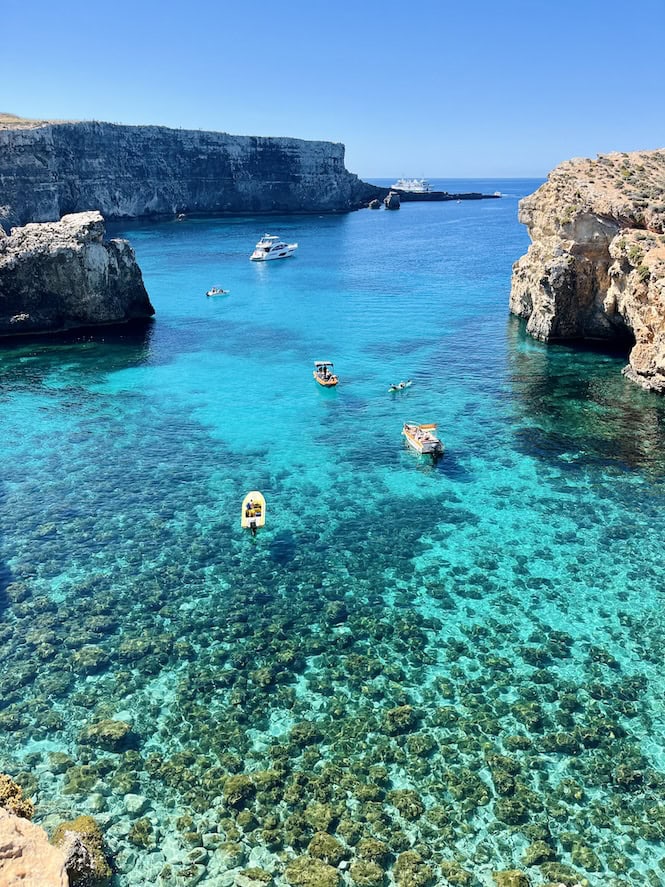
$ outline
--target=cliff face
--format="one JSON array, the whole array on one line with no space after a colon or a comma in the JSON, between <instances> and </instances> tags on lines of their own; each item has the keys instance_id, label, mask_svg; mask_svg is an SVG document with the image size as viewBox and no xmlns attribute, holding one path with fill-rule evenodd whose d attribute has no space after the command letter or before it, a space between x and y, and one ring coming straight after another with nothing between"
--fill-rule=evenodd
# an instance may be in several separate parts
<instances>
[{"instance_id":1,"label":"cliff face","mask_svg":"<svg viewBox=\"0 0 665 887\"><path fill-rule=\"evenodd\" d=\"M131 245L122 240L104 241L104 220L98 211L64 216L60 222L28 225L22 228L14 228L9 236L0 229L0 335L11 336L20 334L51 332L101 324L119 323L152 316L155 312L149 300Z\"/></svg>"},{"instance_id":2,"label":"cliff face","mask_svg":"<svg viewBox=\"0 0 665 887\"><path fill-rule=\"evenodd\" d=\"M544 341L588 338L626 341L632 348L625 374L643 387L665 393L665 150L599 156L597 160L579 159L563 163L552 172L544 185L520 203L519 218L528 228L532 243L527 253L513 267L510 311L527 319L527 332Z\"/></svg>"},{"instance_id":3,"label":"cliff face","mask_svg":"<svg viewBox=\"0 0 665 887\"><path fill-rule=\"evenodd\" d=\"M347 211L365 204L381 190L360 180L344 168L344 145L325 142L282 138L236 136L215 132L177 130L153 126L128 126L94 122L31 122L0 115L0 225L20 225L30 221L51 221L69 213L98 209L108 219L195 212L314 212Z\"/></svg>"}]
</instances>

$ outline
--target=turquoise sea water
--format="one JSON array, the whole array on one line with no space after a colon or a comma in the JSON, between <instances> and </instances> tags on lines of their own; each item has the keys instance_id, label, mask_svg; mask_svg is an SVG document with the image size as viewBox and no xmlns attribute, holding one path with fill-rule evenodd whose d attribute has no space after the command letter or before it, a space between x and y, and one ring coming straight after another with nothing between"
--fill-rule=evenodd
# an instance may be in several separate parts
<instances>
[{"instance_id":1,"label":"turquoise sea water","mask_svg":"<svg viewBox=\"0 0 665 887\"><path fill-rule=\"evenodd\" d=\"M146 330L7 344L0 353L2 459L0 601L2 669L0 767L22 783L46 826L88 811L103 825L119 885L234 884L238 870L259 865L282 884L288 859L304 854L318 830L335 835L351 868L348 884L380 883L368 860L402 884L493 884L492 871L520 867L537 884L559 880L616 886L665 883L665 742L662 680L665 480L664 402L622 379L625 356L539 344L507 312L511 265L529 245L516 204L538 181L434 182L449 190L502 191L501 201L404 205L399 212L365 211L342 216L203 219L112 227L135 247L157 315ZM399 434L404 421L437 421L447 453L436 465L407 451ZM295 259L261 265L247 261L254 244L265 230L301 244ZM266 495L268 524L254 541L239 530L240 500L252 488ZM325 392L311 378L313 360L334 359L341 385ZM98 736L107 718L132 725L123 742ZM232 293L208 300L204 291L218 282ZM386 388L407 377L414 386L395 396Z\"/></svg>"}]
</instances>

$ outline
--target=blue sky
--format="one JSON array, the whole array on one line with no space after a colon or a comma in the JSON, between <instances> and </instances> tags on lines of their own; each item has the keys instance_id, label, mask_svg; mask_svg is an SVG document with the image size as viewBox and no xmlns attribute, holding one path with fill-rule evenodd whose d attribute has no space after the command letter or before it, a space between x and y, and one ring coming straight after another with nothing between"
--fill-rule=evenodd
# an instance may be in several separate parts
<instances>
[{"instance_id":1,"label":"blue sky","mask_svg":"<svg viewBox=\"0 0 665 887\"><path fill-rule=\"evenodd\" d=\"M344 142L347 168L363 176L541 176L563 159L617 150L665 147L665 102L661 71L665 36L665 0L524 2L393 0L254 2L191 0L172 5L162 0L118 0L112 3L7 0L2 13L3 46L0 109L28 117L106 120L132 124L149 123L259 135L281 135Z\"/></svg>"}]
</instances>

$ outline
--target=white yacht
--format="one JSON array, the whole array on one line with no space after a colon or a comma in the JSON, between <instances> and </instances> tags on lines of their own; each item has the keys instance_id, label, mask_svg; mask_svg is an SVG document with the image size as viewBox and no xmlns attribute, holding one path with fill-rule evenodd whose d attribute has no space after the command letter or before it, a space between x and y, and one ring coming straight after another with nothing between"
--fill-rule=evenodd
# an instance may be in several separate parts
<instances>
[{"instance_id":1,"label":"white yacht","mask_svg":"<svg viewBox=\"0 0 665 887\"><path fill-rule=\"evenodd\" d=\"M298 247L297 243L288 244L280 240L276 235L264 234L258 242L253 252L249 258L253 261L263 261L289 257L293 254Z\"/></svg>"},{"instance_id":2,"label":"white yacht","mask_svg":"<svg viewBox=\"0 0 665 887\"><path fill-rule=\"evenodd\" d=\"M391 187L391 188L403 191L415 193L428 193L432 191L432 188L429 182L425 179L411 179L399 178Z\"/></svg>"}]
</instances>

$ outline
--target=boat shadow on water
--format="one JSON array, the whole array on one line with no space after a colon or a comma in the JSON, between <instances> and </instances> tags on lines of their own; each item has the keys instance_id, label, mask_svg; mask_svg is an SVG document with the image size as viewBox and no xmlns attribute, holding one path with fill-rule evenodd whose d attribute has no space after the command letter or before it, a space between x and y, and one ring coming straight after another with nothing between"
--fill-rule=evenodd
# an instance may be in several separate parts
<instances>
[{"instance_id":1,"label":"boat shadow on water","mask_svg":"<svg viewBox=\"0 0 665 887\"><path fill-rule=\"evenodd\" d=\"M472 483L475 479L475 474L467 469L459 458L452 451L446 450L445 454L433 462L429 459L433 469L450 479L462 483ZM425 459L421 457L419 461L424 463Z\"/></svg>"},{"instance_id":2,"label":"boat shadow on water","mask_svg":"<svg viewBox=\"0 0 665 887\"><path fill-rule=\"evenodd\" d=\"M276 563L282 566L286 566L294 560L297 550L297 545L295 535L290 531L279 531L270 541L268 547L268 552L271 559Z\"/></svg>"}]
</instances>

